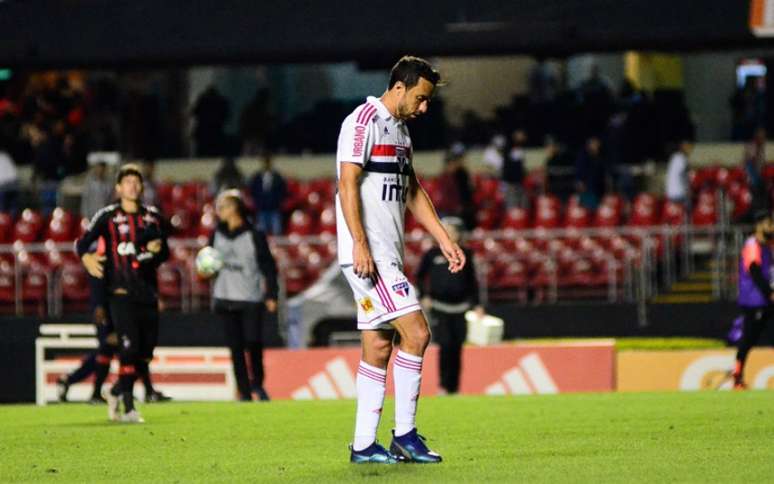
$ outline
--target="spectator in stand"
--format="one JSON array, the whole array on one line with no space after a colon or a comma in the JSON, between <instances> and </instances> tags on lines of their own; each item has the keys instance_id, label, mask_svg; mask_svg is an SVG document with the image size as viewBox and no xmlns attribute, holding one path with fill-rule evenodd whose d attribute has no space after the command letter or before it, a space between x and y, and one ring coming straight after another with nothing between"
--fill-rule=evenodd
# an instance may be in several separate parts
<instances>
[{"instance_id":1,"label":"spectator in stand","mask_svg":"<svg viewBox=\"0 0 774 484\"><path fill-rule=\"evenodd\" d=\"M286 183L282 175L273 168L273 160L271 152L265 152L262 159L263 166L253 177L250 184L250 189L256 209L258 227L268 235L280 235L282 231L282 216L281 209L287 193Z\"/></svg>"},{"instance_id":2,"label":"spectator in stand","mask_svg":"<svg viewBox=\"0 0 774 484\"><path fill-rule=\"evenodd\" d=\"M483 163L487 172L500 176L503 169L505 148L507 142L506 137L501 134L494 135L489 144L485 149L483 153Z\"/></svg>"},{"instance_id":3,"label":"spectator in stand","mask_svg":"<svg viewBox=\"0 0 774 484\"><path fill-rule=\"evenodd\" d=\"M269 108L270 97L268 88L257 89L254 97L245 107L240 116L239 125L242 144L242 156L256 156L261 154L265 149L272 123L272 118Z\"/></svg>"},{"instance_id":4,"label":"spectator in stand","mask_svg":"<svg viewBox=\"0 0 774 484\"><path fill-rule=\"evenodd\" d=\"M571 152L564 150L560 144L552 137L547 137L546 141L545 154L546 192L559 197L564 203L575 191L575 159Z\"/></svg>"},{"instance_id":5,"label":"spectator in stand","mask_svg":"<svg viewBox=\"0 0 774 484\"><path fill-rule=\"evenodd\" d=\"M142 166L144 179L144 186L142 196L143 204L147 206L159 207L159 201L155 175L155 160L151 158L145 160Z\"/></svg>"},{"instance_id":6,"label":"spectator in stand","mask_svg":"<svg viewBox=\"0 0 774 484\"><path fill-rule=\"evenodd\" d=\"M60 182L66 174L66 162L64 150L64 142L65 126L63 121L57 121L52 128L43 128L40 132L40 138L37 144L33 145L35 149L33 161L33 179L40 197L41 210L46 215L51 213L58 203L58 195Z\"/></svg>"},{"instance_id":7,"label":"spectator in stand","mask_svg":"<svg viewBox=\"0 0 774 484\"><path fill-rule=\"evenodd\" d=\"M448 216L461 218L464 222L466 227L470 229L474 228L476 223L475 217L476 213L473 198L473 192L468 171L465 165L466 157L466 147L460 142L453 144L446 155L444 170L439 179L441 198L436 206L439 216L444 217Z\"/></svg>"},{"instance_id":8,"label":"spectator in stand","mask_svg":"<svg viewBox=\"0 0 774 484\"><path fill-rule=\"evenodd\" d=\"M210 189L211 193L215 195L229 189L236 189L241 190L245 185L245 178L233 157L224 157L214 176Z\"/></svg>"},{"instance_id":9,"label":"spectator in stand","mask_svg":"<svg viewBox=\"0 0 774 484\"><path fill-rule=\"evenodd\" d=\"M115 184L109 166L112 168L118 164L117 154L109 153L96 153L89 156L88 162L91 167L87 175L85 180L81 199L80 212L81 217L85 217L91 220L97 211L109 204L114 198L115 191L114 186Z\"/></svg>"},{"instance_id":10,"label":"spectator in stand","mask_svg":"<svg viewBox=\"0 0 774 484\"><path fill-rule=\"evenodd\" d=\"M693 149L693 143L689 140L684 140L680 142L677 150L671 156L667 167L665 192L668 200L677 203L681 204L688 208L690 203L690 185L688 176L689 158Z\"/></svg>"},{"instance_id":11,"label":"spectator in stand","mask_svg":"<svg viewBox=\"0 0 774 484\"><path fill-rule=\"evenodd\" d=\"M768 206L766 193L766 189L763 177L763 168L766 163L766 152L767 133L765 127L757 127L752 138L745 146L744 152L743 165L748 182L749 188L753 198L751 212L754 213L759 210L765 210Z\"/></svg>"},{"instance_id":12,"label":"spectator in stand","mask_svg":"<svg viewBox=\"0 0 774 484\"><path fill-rule=\"evenodd\" d=\"M512 134L510 145L506 151L506 155L503 161L502 178L505 195L505 199L507 207L522 207L526 206L526 196L524 190L525 167L526 157L525 146L527 142L527 133L522 129L515 129Z\"/></svg>"},{"instance_id":13,"label":"spectator in stand","mask_svg":"<svg viewBox=\"0 0 774 484\"><path fill-rule=\"evenodd\" d=\"M576 190L580 197L580 204L591 211L595 210L605 192L606 172L605 160L602 155L602 148L600 139L596 136L591 136L588 140L576 160L575 166L576 174Z\"/></svg>"},{"instance_id":14,"label":"spectator in stand","mask_svg":"<svg viewBox=\"0 0 774 484\"><path fill-rule=\"evenodd\" d=\"M227 99L219 92L215 86L209 86L198 98L193 108L192 115L195 121L193 136L195 143L195 152L198 157L210 157L226 154L228 147L227 137L225 133L225 126L230 114L230 107Z\"/></svg>"},{"instance_id":15,"label":"spectator in stand","mask_svg":"<svg viewBox=\"0 0 774 484\"><path fill-rule=\"evenodd\" d=\"M440 346L439 363L441 386L446 393L451 394L457 393L460 379L462 348L467 336L467 325L465 313L472 308L480 318L484 313L484 309L479 303L478 285L473 253L469 249L463 248L467 262L462 271L455 273L448 272L448 262L438 247L434 247L424 254L417 272L417 287L424 308L430 312L434 327L433 336ZM441 220L452 241L456 243L460 240L463 227L461 218L448 217Z\"/></svg>"},{"instance_id":16,"label":"spectator in stand","mask_svg":"<svg viewBox=\"0 0 774 484\"><path fill-rule=\"evenodd\" d=\"M17 201L19 185L18 172L14 162L9 153L5 150L3 146L0 146L0 212L6 212L15 213L17 210Z\"/></svg>"}]
</instances>

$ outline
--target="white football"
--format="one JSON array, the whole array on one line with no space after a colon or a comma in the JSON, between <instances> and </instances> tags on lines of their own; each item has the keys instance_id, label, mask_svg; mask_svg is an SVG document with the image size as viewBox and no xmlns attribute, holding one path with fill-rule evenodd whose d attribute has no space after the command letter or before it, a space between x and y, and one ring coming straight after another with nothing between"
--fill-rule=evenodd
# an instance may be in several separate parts
<instances>
[{"instance_id":1,"label":"white football","mask_svg":"<svg viewBox=\"0 0 774 484\"><path fill-rule=\"evenodd\" d=\"M210 246L206 246L200 250L197 254L195 263L197 272L208 277L215 274L223 268L223 260L221 254L214 248Z\"/></svg>"}]
</instances>

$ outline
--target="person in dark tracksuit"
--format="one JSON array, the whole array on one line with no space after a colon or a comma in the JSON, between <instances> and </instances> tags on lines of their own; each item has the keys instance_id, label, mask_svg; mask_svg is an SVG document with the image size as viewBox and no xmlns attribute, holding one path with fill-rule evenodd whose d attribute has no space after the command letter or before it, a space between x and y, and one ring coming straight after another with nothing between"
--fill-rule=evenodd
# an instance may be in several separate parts
<instances>
[{"instance_id":1,"label":"person in dark tracksuit","mask_svg":"<svg viewBox=\"0 0 774 484\"><path fill-rule=\"evenodd\" d=\"M744 366L749 352L771 321L774 296L772 288L774 263L769 245L774 237L774 226L770 215L766 210L755 213L755 233L747 239L742 250L739 265L739 284L738 303L743 312L744 316L742 337L739 341L735 367L733 372L734 384L734 389L743 389L747 387L744 381Z\"/></svg>"},{"instance_id":2,"label":"person in dark tracksuit","mask_svg":"<svg viewBox=\"0 0 774 484\"><path fill-rule=\"evenodd\" d=\"M98 343L97 349L89 353L82 361L80 366L72 372L66 375L62 375L57 381L58 398L62 403L68 400L67 394L70 386L88 378L91 374L95 375L93 390L89 403L94 404L105 403L105 399L101 396L101 389L108 375L111 361L118 349L116 345L117 341L113 324L106 309L105 287L102 280L89 275L88 277L90 289L90 307L95 326Z\"/></svg>"},{"instance_id":3,"label":"person in dark tracksuit","mask_svg":"<svg viewBox=\"0 0 774 484\"><path fill-rule=\"evenodd\" d=\"M95 214L86 232L76 243L76 249L87 271L95 278L104 279L108 307L118 338L120 366L118 384L104 395L108 402L108 414L110 419L130 423L140 423L144 421L134 406L133 387L137 376L148 374L148 368L157 342L159 321L157 281L157 267L170 257L167 243L168 223L154 207L142 205L140 201L143 187L143 177L138 165L128 164L120 168L117 177L116 186L119 202L105 207ZM101 237L105 240L105 254L90 252L91 245ZM119 415L121 402L124 406L124 413Z\"/></svg>"},{"instance_id":4,"label":"person in dark tracksuit","mask_svg":"<svg viewBox=\"0 0 774 484\"><path fill-rule=\"evenodd\" d=\"M219 195L216 205L217 214L220 222L210 240L210 245L220 253L224 263L222 268L214 277L213 289L214 311L221 319L232 358L234 372L241 401L252 400L253 392L261 402L270 399L263 385L264 376L263 359L263 320L265 311L273 313L277 308L277 268L264 233L254 228L248 218L248 211L238 190L228 190ZM249 357L252 380L247 370L246 352Z\"/></svg>"},{"instance_id":5,"label":"person in dark tracksuit","mask_svg":"<svg viewBox=\"0 0 774 484\"><path fill-rule=\"evenodd\" d=\"M479 303L478 286L473 254L469 249L463 247L467 262L462 271L455 273L448 272L448 263L437 246L424 254L417 272L417 285L424 307L429 308L434 326L433 336L440 346L439 363L441 386L446 393L453 394L458 392L461 370L462 348L467 336L467 325L465 313L472 308L482 317L485 312ZM452 241L457 244L464 225L461 219L449 216L442 221Z\"/></svg>"}]
</instances>

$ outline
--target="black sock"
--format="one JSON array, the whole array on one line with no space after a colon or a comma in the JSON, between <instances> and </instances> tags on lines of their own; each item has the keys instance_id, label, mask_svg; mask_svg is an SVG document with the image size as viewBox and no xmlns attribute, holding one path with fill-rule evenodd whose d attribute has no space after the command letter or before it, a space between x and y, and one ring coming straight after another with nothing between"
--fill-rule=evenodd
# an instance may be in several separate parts
<instances>
[{"instance_id":1,"label":"black sock","mask_svg":"<svg viewBox=\"0 0 774 484\"><path fill-rule=\"evenodd\" d=\"M137 374L141 380L145 388L145 392L146 396L155 393L155 389L153 387L150 375L149 367L149 363L146 361L141 361L136 364Z\"/></svg>"},{"instance_id":2,"label":"black sock","mask_svg":"<svg viewBox=\"0 0 774 484\"><path fill-rule=\"evenodd\" d=\"M109 373L110 368L109 359L107 364L100 362L96 365L94 386L92 398L97 398L100 396L102 387Z\"/></svg>"},{"instance_id":3,"label":"black sock","mask_svg":"<svg viewBox=\"0 0 774 484\"><path fill-rule=\"evenodd\" d=\"M123 399L125 413L128 413L134 409L133 388L136 377L135 368L133 365L122 365L121 368L118 384L118 388ZM112 391L114 395L117 395L115 385Z\"/></svg>"}]
</instances>

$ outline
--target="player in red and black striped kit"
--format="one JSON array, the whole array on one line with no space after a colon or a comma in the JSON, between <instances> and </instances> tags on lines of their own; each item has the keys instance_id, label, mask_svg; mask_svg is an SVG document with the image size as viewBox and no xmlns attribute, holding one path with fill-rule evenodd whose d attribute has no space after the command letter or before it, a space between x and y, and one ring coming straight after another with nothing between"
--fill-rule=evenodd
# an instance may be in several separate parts
<instances>
[{"instance_id":1,"label":"player in red and black striped kit","mask_svg":"<svg viewBox=\"0 0 774 484\"><path fill-rule=\"evenodd\" d=\"M146 372L157 342L159 321L157 287L157 267L169 257L167 241L167 223L155 208L143 206L140 201L143 187L143 178L138 166L130 164L122 167L117 175L116 190L119 197L119 203L106 206L94 216L86 233L76 243L77 251L87 271L93 276L105 280L108 308L118 336L120 364L119 381L107 395L110 419L128 422L143 422L142 418L134 407L133 387L138 373ZM105 238L105 255L89 252L90 245L100 237ZM120 415L119 408L123 401L124 413Z\"/></svg>"}]
</instances>

